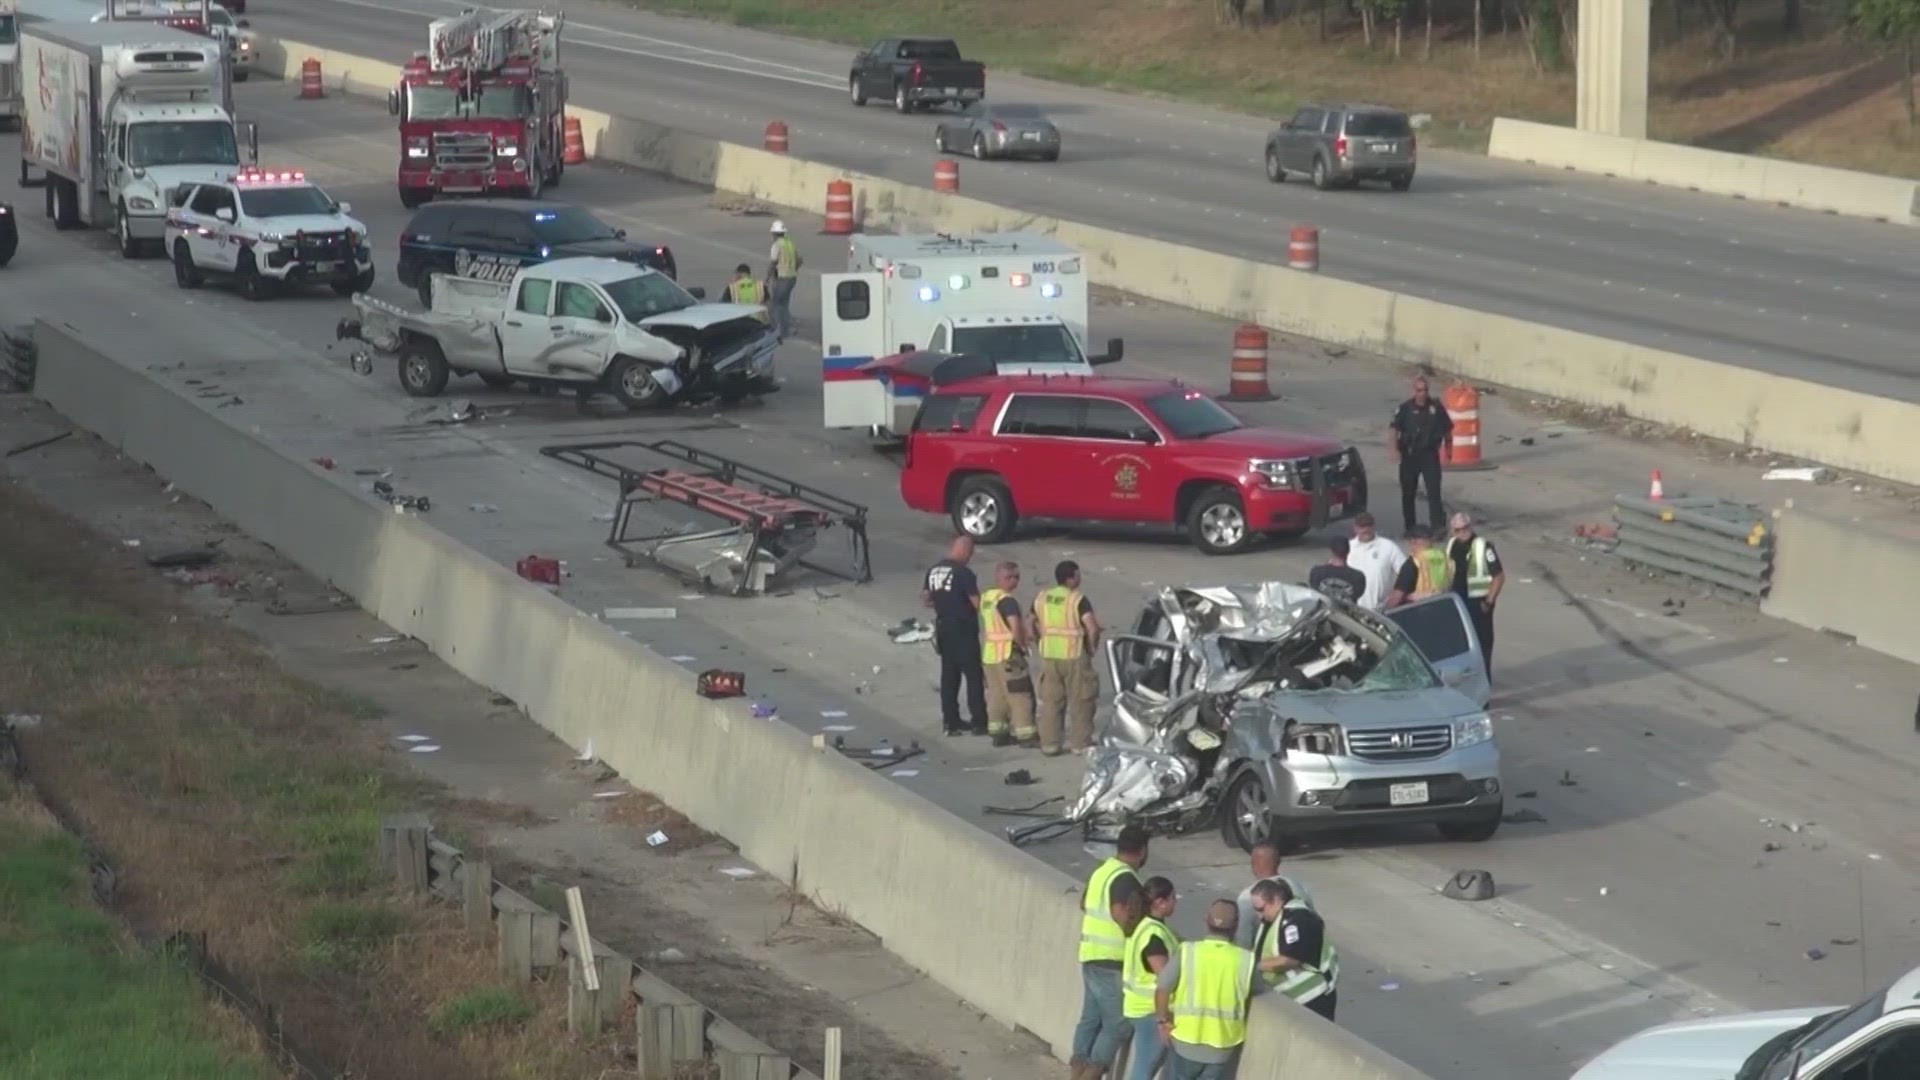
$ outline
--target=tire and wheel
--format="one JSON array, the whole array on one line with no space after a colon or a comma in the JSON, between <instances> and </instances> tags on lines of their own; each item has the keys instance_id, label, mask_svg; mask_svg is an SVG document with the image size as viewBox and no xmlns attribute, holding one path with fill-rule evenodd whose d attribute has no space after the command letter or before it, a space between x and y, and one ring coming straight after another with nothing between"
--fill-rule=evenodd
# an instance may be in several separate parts
<instances>
[{"instance_id":1,"label":"tire and wheel","mask_svg":"<svg viewBox=\"0 0 1920 1080\"><path fill-rule=\"evenodd\" d=\"M431 271L423 270L421 280L417 287L417 294L423 307L430 310L432 306L431 299L431 292L432 286Z\"/></svg>"},{"instance_id":2,"label":"tire and wheel","mask_svg":"<svg viewBox=\"0 0 1920 1080\"><path fill-rule=\"evenodd\" d=\"M1244 506L1237 492L1226 486L1208 488L1194 503L1189 513L1188 529L1191 540L1197 549L1208 555L1226 555L1244 550L1252 541L1254 534L1249 524Z\"/></svg>"},{"instance_id":3,"label":"tire and wheel","mask_svg":"<svg viewBox=\"0 0 1920 1080\"><path fill-rule=\"evenodd\" d=\"M1498 803L1477 815L1456 820L1438 823L1437 828L1442 837L1450 841L1463 842L1483 842L1489 840L1496 834L1503 820L1504 803Z\"/></svg>"},{"instance_id":4,"label":"tire and wheel","mask_svg":"<svg viewBox=\"0 0 1920 1080\"><path fill-rule=\"evenodd\" d=\"M633 357L618 357L610 367L606 375L607 384L618 401L630 410L657 407L667 402L668 394L653 378L647 365Z\"/></svg>"},{"instance_id":5,"label":"tire and wheel","mask_svg":"<svg viewBox=\"0 0 1920 1080\"><path fill-rule=\"evenodd\" d=\"M1313 186L1318 190L1325 191L1330 189L1333 185L1332 177L1325 158L1316 156L1313 162L1311 176Z\"/></svg>"},{"instance_id":6,"label":"tire and wheel","mask_svg":"<svg viewBox=\"0 0 1920 1080\"><path fill-rule=\"evenodd\" d=\"M399 380L405 393L415 397L435 397L443 392L451 376L451 371L437 342L424 338L410 337L403 344L397 361Z\"/></svg>"},{"instance_id":7,"label":"tire and wheel","mask_svg":"<svg viewBox=\"0 0 1920 1080\"><path fill-rule=\"evenodd\" d=\"M1277 827L1270 810L1270 796L1260 775L1252 770L1245 770L1230 783L1218 811L1223 842L1242 851L1250 851L1259 843L1271 843L1279 846L1284 854L1288 846L1283 831Z\"/></svg>"},{"instance_id":8,"label":"tire and wheel","mask_svg":"<svg viewBox=\"0 0 1920 1080\"><path fill-rule=\"evenodd\" d=\"M1265 153L1265 173L1268 180L1273 183L1283 183L1286 178L1286 174L1277 151L1270 147Z\"/></svg>"},{"instance_id":9,"label":"tire and wheel","mask_svg":"<svg viewBox=\"0 0 1920 1080\"><path fill-rule=\"evenodd\" d=\"M62 178L50 177L48 183L50 214L57 230L71 230L80 227L77 186Z\"/></svg>"},{"instance_id":10,"label":"tire and wheel","mask_svg":"<svg viewBox=\"0 0 1920 1080\"><path fill-rule=\"evenodd\" d=\"M123 203L116 209L115 224L115 237L118 250L122 257L130 260L140 257L142 244L132 235L130 218Z\"/></svg>"},{"instance_id":11,"label":"tire and wheel","mask_svg":"<svg viewBox=\"0 0 1920 1080\"><path fill-rule=\"evenodd\" d=\"M851 104L855 107L864 107L868 101L858 77L850 77L848 85Z\"/></svg>"},{"instance_id":12,"label":"tire and wheel","mask_svg":"<svg viewBox=\"0 0 1920 1080\"><path fill-rule=\"evenodd\" d=\"M430 200L427 195L402 188L399 192L399 199L405 209L413 209Z\"/></svg>"},{"instance_id":13,"label":"tire and wheel","mask_svg":"<svg viewBox=\"0 0 1920 1080\"><path fill-rule=\"evenodd\" d=\"M904 114L909 114L914 111L914 105L909 95L908 89L905 84L896 84L894 94L894 106L897 112Z\"/></svg>"},{"instance_id":14,"label":"tire and wheel","mask_svg":"<svg viewBox=\"0 0 1920 1080\"><path fill-rule=\"evenodd\" d=\"M0 267L6 266L16 254L18 246L17 231L9 230L0 233Z\"/></svg>"},{"instance_id":15,"label":"tire and wheel","mask_svg":"<svg viewBox=\"0 0 1920 1080\"><path fill-rule=\"evenodd\" d=\"M495 389L509 389L516 383L512 377L503 374L491 373L479 373L478 377L485 386Z\"/></svg>"},{"instance_id":16,"label":"tire and wheel","mask_svg":"<svg viewBox=\"0 0 1920 1080\"><path fill-rule=\"evenodd\" d=\"M1042 160L1046 162L1057 162L1060 158L1061 152L1058 150L1046 151L1042 156Z\"/></svg>"},{"instance_id":17,"label":"tire and wheel","mask_svg":"<svg viewBox=\"0 0 1920 1080\"><path fill-rule=\"evenodd\" d=\"M271 298L275 291L275 283L260 273L252 251L243 251L239 258L235 272L240 294L247 300L257 302Z\"/></svg>"},{"instance_id":18,"label":"tire and wheel","mask_svg":"<svg viewBox=\"0 0 1920 1080\"><path fill-rule=\"evenodd\" d=\"M187 243L182 239L175 242L171 257L176 283L179 288L190 290L200 288L204 282L203 274L194 263Z\"/></svg>"},{"instance_id":19,"label":"tire and wheel","mask_svg":"<svg viewBox=\"0 0 1920 1080\"><path fill-rule=\"evenodd\" d=\"M940 154L945 154L949 152L944 125L936 126L934 141L936 152Z\"/></svg>"},{"instance_id":20,"label":"tire and wheel","mask_svg":"<svg viewBox=\"0 0 1920 1080\"><path fill-rule=\"evenodd\" d=\"M988 153L984 136L976 135L973 140L971 149L972 155L976 160L984 161L988 159Z\"/></svg>"},{"instance_id":21,"label":"tire and wheel","mask_svg":"<svg viewBox=\"0 0 1920 1080\"><path fill-rule=\"evenodd\" d=\"M1393 191L1404 192L1409 190L1412 185L1414 174L1411 170L1391 177L1390 184Z\"/></svg>"},{"instance_id":22,"label":"tire and wheel","mask_svg":"<svg viewBox=\"0 0 1920 1080\"><path fill-rule=\"evenodd\" d=\"M1017 522L1018 515L1010 492L998 478L987 476L974 476L964 480L955 491L950 508L950 515L955 529L981 543L993 543L1009 538Z\"/></svg>"},{"instance_id":23,"label":"tire and wheel","mask_svg":"<svg viewBox=\"0 0 1920 1080\"><path fill-rule=\"evenodd\" d=\"M331 287L335 294L344 297L350 297L357 294L370 292L375 280L375 269L370 267L348 282L334 282Z\"/></svg>"}]
</instances>

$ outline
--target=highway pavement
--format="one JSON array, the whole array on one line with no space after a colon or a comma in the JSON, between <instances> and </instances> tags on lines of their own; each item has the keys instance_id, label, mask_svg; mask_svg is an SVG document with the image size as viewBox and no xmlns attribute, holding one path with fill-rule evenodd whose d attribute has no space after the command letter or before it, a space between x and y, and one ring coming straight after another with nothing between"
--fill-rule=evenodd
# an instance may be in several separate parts
<instances>
[{"instance_id":1,"label":"highway pavement","mask_svg":"<svg viewBox=\"0 0 1920 1080\"><path fill-rule=\"evenodd\" d=\"M1427 150L1413 191L1315 191L1299 180L1269 185L1259 167L1269 120L1074 87L988 72L993 99L1048 107L1066 136L1060 163L965 163L961 190L996 203L1268 261L1281 261L1293 224L1320 227L1323 273L1448 302L1886 396L1920 400L1912 341L1920 321L1908 298L1920 277L1915 232L1908 228L1497 162L1473 155ZM564 54L577 101L756 146L768 120L785 120L797 155L922 184L931 183L933 118L895 115L888 106L851 107L844 82L852 49L649 13L618 5L571 2ZM425 46L425 21L464 6L456 0L310 0L293 8L264 3L251 17L261 31L398 62ZM937 21L902 31L939 32Z\"/></svg>"},{"instance_id":2,"label":"highway pavement","mask_svg":"<svg viewBox=\"0 0 1920 1080\"><path fill-rule=\"evenodd\" d=\"M1453 499L1486 519L1515 579L1504 603L1495 715L1514 812L1533 811L1485 844L1450 844L1419 828L1337 837L1295 860L1346 955L1340 1022L1441 1080L1557 1080L1607 1044L1650 1023L1742 1008L1849 1001L1920 961L1920 867L1910 666L1635 577L1564 542L1571 522L1601 519L1611 489L1643 483L1649 462L1665 465L1668 489L1753 494L1758 468L1540 419L1489 396L1483 411L1499 470L1452 479ZM304 457L333 457L342 469L389 468L397 491L431 496L433 523L504 562L533 551L569 561L563 597L583 607L672 606L677 618L628 624L633 637L693 667L738 667L789 723L810 731L851 724L854 743L919 740L930 751L896 781L988 830L1006 824L982 810L1075 791L1079 763L939 738L929 647L891 644L884 628L917 611L918 574L951 535L946 520L900 507L891 463L857 438L821 430L814 287L804 282L795 303L804 331L779 357L788 387L757 408L670 415L583 417L570 400L488 391L469 378L432 403L404 397L389 365L353 375L332 326L348 307L326 292L254 305L222 290L180 293L162 261L123 262L104 235L56 234L25 202L23 248L0 288L0 321L56 317L141 344L154 376L203 397L231 422ZM872 506L876 582L864 588L811 580L790 595L732 601L694 598L661 572L626 568L601 544L614 487L538 455L552 442L666 436L777 470ZM263 125L263 164L299 166L353 204L372 230L385 298L410 299L389 277L402 212L391 197L392 121L365 101L302 102L270 83L240 88L241 107ZM1117 625L1153 583L1256 577L1300 580L1320 552L1312 541L1208 560L1173 538L1051 533L1027 534L980 557L1019 559L1033 581L1066 556L1082 563L1096 608ZM718 287L733 264L764 249L767 217L721 209L706 192L593 165L569 172L562 194L642 236L674 244L685 282ZM1243 409L1251 421L1329 430L1356 440L1379 469L1381 429L1404 373L1365 356L1283 347L1274 361L1284 401ZM1229 324L1124 300L1095 308L1093 336L1129 338L1128 368L1222 384ZM1151 869L1172 873L1186 897L1181 921L1191 927L1209 895L1234 893L1247 877L1242 856L1208 834L1156 843ZM1435 891L1457 868L1491 869L1503 896L1484 905L1447 901ZM792 219L811 267L833 266L841 248L811 219ZM1865 517L1899 512L1865 494L1801 487L1802 505L1827 499ZM1083 873L1097 852L1071 840L1030 849L1068 872ZM513 414L461 424L432 424L469 399ZM1039 786L1005 786L1012 768L1033 770Z\"/></svg>"}]
</instances>

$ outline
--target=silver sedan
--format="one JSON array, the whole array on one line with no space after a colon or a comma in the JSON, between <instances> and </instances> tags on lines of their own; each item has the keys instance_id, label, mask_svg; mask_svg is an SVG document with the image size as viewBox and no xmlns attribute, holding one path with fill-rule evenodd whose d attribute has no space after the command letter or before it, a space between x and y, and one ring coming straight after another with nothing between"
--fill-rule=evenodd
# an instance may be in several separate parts
<instances>
[{"instance_id":1,"label":"silver sedan","mask_svg":"<svg viewBox=\"0 0 1920 1080\"><path fill-rule=\"evenodd\" d=\"M976 159L1003 158L1036 158L1047 161L1058 160L1061 150L1061 135L1057 128L1036 106L979 102L970 105L956 117L939 121L935 133L935 149L942 153L971 153Z\"/></svg>"}]
</instances>

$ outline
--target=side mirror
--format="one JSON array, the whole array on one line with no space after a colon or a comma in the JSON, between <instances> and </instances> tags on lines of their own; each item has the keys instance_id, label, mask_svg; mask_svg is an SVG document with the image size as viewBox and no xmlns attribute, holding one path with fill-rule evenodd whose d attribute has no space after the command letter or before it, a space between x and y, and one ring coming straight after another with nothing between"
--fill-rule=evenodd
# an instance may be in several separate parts
<instances>
[{"instance_id":1,"label":"side mirror","mask_svg":"<svg viewBox=\"0 0 1920 1080\"><path fill-rule=\"evenodd\" d=\"M396 116L400 115L400 108L401 102L399 89L389 90L387 97L387 108L390 114Z\"/></svg>"},{"instance_id":2,"label":"side mirror","mask_svg":"<svg viewBox=\"0 0 1920 1080\"><path fill-rule=\"evenodd\" d=\"M613 313L603 307L596 309L595 320L600 323L609 324L616 322Z\"/></svg>"},{"instance_id":3,"label":"side mirror","mask_svg":"<svg viewBox=\"0 0 1920 1080\"><path fill-rule=\"evenodd\" d=\"M244 126L250 161L256 163L259 159L259 134L257 124L247 121Z\"/></svg>"},{"instance_id":4,"label":"side mirror","mask_svg":"<svg viewBox=\"0 0 1920 1080\"><path fill-rule=\"evenodd\" d=\"M902 343L897 351L903 353L916 351L916 347L914 343L907 342L909 343Z\"/></svg>"},{"instance_id":5,"label":"side mirror","mask_svg":"<svg viewBox=\"0 0 1920 1080\"><path fill-rule=\"evenodd\" d=\"M688 293L697 300L704 300L707 295L707 290L702 286L692 286L687 289Z\"/></svg>"},{"instance_id":6,"label":"side mirror","mask_svg":"<svg viewBox=\"0 0 1920 1080\"><path fill-rule=\"evenodd\" d=\"M250 20L246 18L240 18L236 20L236 26L242 29L250 29Z\"/></svg>"},{"instance_id":7,"label":"side mirror","mask_svg":"<svg viewBox=\"0 0 1920 1080\"><path fill-rule=\"evenodd\" d=\"M235 211L231 208L223 207L216 210L215 215L218 220L227 223L231 223L235 221Z\"/></svg>"},{"instance_id":8,"label":"side mirror","mask_svg":"<svg viewBox=\"0 0 1920 1080\"><path fill-rule=\"evenodd\" d=\"M1150 429L1141 431L1136 434L1136 440L1145 445L1159 445L1162 440L1158 433Z\"/></svg>"},{"instance_id":9,"label":"side mirror","mask_svg":"<svg viewBox=\"0 0 1920 1080\"><path fill-rule=\"evenodd\" d=\"M627 236L627 230L623 229L616 229L614 232L615 238L624 240Z\"/></svg>"},{"instance_id":10,"label":"side mirror","mask_svg":"<svg viewBox=\"0 0 1920 1080\"><path fill-rule=\"evenodd\" d=\"M352 209L352 204L349 202L341 202L337 204L337 212L341 214L350 214Z\"/></svg>"},{"instance_id":11,"label":"side mirror","mask_svg":"<svg viewBox=\"0 0 1920 1080\"><path fill-rule=\"evenodd\" d=\"M1124 341L1120 338L1111 338L1107 343L1107 352L1088 359L1091 366L1098 366L1116 363L1121 361L1124 355Z\"/></svg>"}]
</instances>

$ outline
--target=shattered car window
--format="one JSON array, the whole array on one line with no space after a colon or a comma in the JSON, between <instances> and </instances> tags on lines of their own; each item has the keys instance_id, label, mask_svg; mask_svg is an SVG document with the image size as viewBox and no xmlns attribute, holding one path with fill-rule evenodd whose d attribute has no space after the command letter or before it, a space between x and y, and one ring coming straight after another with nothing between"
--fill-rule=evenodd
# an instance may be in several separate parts
<instances>
[{"instance_id":1,"label":"shattered car window","mask_svg":"<svg viewBox=\"0 0 1920 1080\"><path fill-rule=\"evenodd\" d=\"M1441 685L1441 681L1431 666L1410 639L1398 636L1371 672L1352 690L1361 693L1426 689Z\"/></svg>"}]
</instances>

